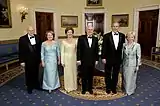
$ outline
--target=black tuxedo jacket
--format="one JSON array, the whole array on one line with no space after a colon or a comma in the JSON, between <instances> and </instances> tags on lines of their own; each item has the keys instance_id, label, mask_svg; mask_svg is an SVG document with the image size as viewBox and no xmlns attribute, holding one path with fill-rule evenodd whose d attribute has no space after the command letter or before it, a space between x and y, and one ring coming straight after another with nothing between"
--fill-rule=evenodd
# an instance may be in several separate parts
<instances>
[{"instance_id":1,"label":"black tuxedo jacket","mask_svg":"<svg viewBox=\"0 0 160 106\"><path fill-rule=\"evenodd\" d=\"M121 59L122 51L123 43L125 43L125 36L124 34L119 32L119 41L117 49L115 47L113 38L112 33L113 32L108 32L110 33L105 34L103 38L102 51L102 59L106 59L106 63L109 64L121 64Z\"/></svg>"},{"instance_id":2,"label":"black tuxedo jacket","mask_svg":"<svg viewBox=\"0 0 160 106\"><path fill-rule=\"evenodd\" d=\"M97 38L93 36L92 39L92 43L91 47L89 47L89 43L88 40L87 35L83 35L78 38L77 51L77 61L81 61L82 65L84 64L85 65L94 65L96 60L97 62L98 60L98 38Z\"/></svg>"},{"instance_id":3,"label":"black tuxedo jacket","mask_svg":"<svg viewBox=\"0 0 160 106\"><path fill-rule=\"evenodd\" d=\"M19 59L20 63L25 62L25 63L28 62L32 62L37 61L35 62L40 62L41 58L40 60L41 45L41 41L37 35L35 35L36 44L33 46L33 44L32 46L28 37L28 34L27 34L25 35L21 37L20 36L19 43Z\"/></svg>"}]
</instances>

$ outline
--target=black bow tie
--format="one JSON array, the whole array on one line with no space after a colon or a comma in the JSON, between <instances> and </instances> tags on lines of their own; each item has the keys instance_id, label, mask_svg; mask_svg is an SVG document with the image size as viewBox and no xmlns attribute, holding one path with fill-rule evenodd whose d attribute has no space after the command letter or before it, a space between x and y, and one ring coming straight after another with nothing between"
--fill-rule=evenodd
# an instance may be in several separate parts
<instances>
[{"instance_id":1,"label":"black bow tie","mask_svg":"<svg viewBox=\"0 0 160 106\"><path fill-rule=\"evenodd\" d=\"M114 35L118 35L118 33L114 33Z\"/></svg>"},{"instance_id":2,"label":"black bow tie","mask_svg":"<svg viewBox=\"0 0 160 106\"><path fill-rule=\"evenodd\" d=\"M90 38L92 38L92 36L87 37Z\"/></svg>"},{"instance_id":3,"label":"black bow tie","mask_svg":"<svg viewBox=\"0 0 160 106\"><path fill-rule=\"evenodd\" d=\"M31 36L30 39L35 38L34 36Z\"/></svg>"}]
</instances>

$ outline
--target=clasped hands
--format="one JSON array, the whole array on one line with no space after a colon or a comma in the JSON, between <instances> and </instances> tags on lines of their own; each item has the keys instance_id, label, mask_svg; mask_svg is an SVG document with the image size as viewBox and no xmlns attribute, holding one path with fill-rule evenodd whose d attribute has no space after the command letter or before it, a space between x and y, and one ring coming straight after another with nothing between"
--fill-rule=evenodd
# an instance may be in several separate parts
<instances>
[{"instance_id":1,"label":"clasped hands","mask_svg":"<svg viewBox=\"0 0 160 106\"><path fill-rule=\"evenodd\" d=\"M134 72L136 73L139 69L139 66L137 66Z\"/></svg>"},{"instance_id":2,"label":"clasped hands","mask_svg":"<svg viewBox=\"0 0 160 106\"><path fill-rule=\"evenodd\" d=\"M41 63L42 68L43 67L45 67L45 64L43 60ZM58 65L60 65L60 61L58 61Z\"/></svg>"}]
</instances>

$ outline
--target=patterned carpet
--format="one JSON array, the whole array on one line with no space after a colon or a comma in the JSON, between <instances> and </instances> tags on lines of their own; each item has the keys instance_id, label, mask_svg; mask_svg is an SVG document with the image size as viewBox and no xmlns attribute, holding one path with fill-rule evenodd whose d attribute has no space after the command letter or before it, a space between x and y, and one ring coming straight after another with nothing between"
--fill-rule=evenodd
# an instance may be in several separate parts
<instances>
[{"instance_id":1,"label":"patterned carpet","mask_svg":"<svg viewBox=\"0 0 160 106\"><path fill-rule=\"evenodd\" d=\"M66 93L63 88L63 84L61 89L59 90L54 90L52 94L48 94L48 92L35 90L34 90L32 95L27 94L26 89L24 85L24 74L21 74L24 72L22 68L18 67L14 69L8 71L2 74L0 74L0 86L1 84L0 91L0 106L21 106L19 105L28 106L79 106L160 106L160 73L159 68L160 70L160 64L158 63L147 60L142 60L144 65L142 65L139 72L138 71L137 85L137 89L135 94L131 96L126 96L120 95L109 97L107 97L104 93L104 81L103 77L95 77L94 80L95 84L94 85L95 91L94 95L86 94L85 96L80 94L80 90L69 93ZM63 77L61 77L61 82L63 82ZM121 80L118 85L120 86L120 85ZM121 93L119 90L119 94ZM97 88L100 87L102 88Z\"/></svg>"},{"instance_id":2,"label":"patterned carpet","mask_svg":"<svg viewBox=\"0 0 160 106\"><path fill-rule=\"evenodd\" d=\"M0 75L0 86L1 86L7 82L11 80L19 75L22 75L20 74L24 73L23 67L22 69L19 65L19 67L14 68L1 74Z\"/></svg>"},{"instance_id":3,"label":"patterned carpet","mask_svg":"<svg viewBox=\"0 0 160 106\"><path fill-rule=\"evenodd\" d=\"M60 91L64 93L73 97L80 98L78 99L93 100L112 100L118 98L124 97L124 95L121 90L121 79L122 81L121 77L121 73L119 76L119 80L117 90L118 91L117 95L111 96L113 95L108 96L107 94L106 96L105 87L105 81L104 77L98 76L94 76L93 81L93 95L91 95L87 92L85 95L81 94L81 85L82 84L78 85L78 89L75 91L74 91L67 93L64 89L64 85L63 76L59 79L61 79L61 86Z\"/></svg>"},{"instance_id":4,"label":"patterned carpet","mask_svg":"<svg viewBox=\"0 0 160 106\"><path fill-rule=\"evenodd\" d=\"M144 59L142 59L142 63L149 66L153 67L160 70L160 63L155 61L148 60Z\"/></svg>"}]
</instances>

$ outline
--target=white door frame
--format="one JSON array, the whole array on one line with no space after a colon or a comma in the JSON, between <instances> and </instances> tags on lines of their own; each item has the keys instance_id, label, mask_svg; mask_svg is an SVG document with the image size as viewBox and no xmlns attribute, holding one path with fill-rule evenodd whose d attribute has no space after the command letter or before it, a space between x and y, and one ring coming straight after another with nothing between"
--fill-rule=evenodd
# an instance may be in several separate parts
<instances>
[{"instance_id":1,"label":"white door frame","mask_svg":"<svg viewBox=\"0 0 160 106\"><path fill-rule=\"evenodd\" d=\"M84 22L85 18L84 14L87 13L104 13L104 33L107 33L108 29L109 30L107 26L107 22L108 24L107 20L108 18L106 9L94 9L90 8L92 9L88 8L90 9L84 9L84 11L82 13L82 34L85 34L85 20Z\"/></svg>"},{"instance_id":2,"label":"white door frame","mask_svg":"<svg viewBox=\"0 0 160 106\"><path fill-rule=\"evenodd\" d=\"M146 6L137 8L134 9L134 20L133 24L134 22L133 26L134 24L133 28L135 29L133 29L136 33L136 39L135 39L137 43L138 39L138 30L139 24L138 26L139 22L139 12L141 11L152 10L159 9L158 23L157 31L157 35L156 46L160 46L160 5L148 5L150 6Z\"/></svg>"},{"instance_id":3,"label":"white door frame","mask_svg":"<svg viewBox=\"0 0 160 106\"><path fill-rule=\"evenodd\" d=\"M33 18L32 22L34 23L34 28L36 29L36 16L35 12L44 12L53 13L53 23L54 27L55 39L58 39L57 28L57 22L55 10L52 8L47 8L44 7L40 8L36 8L31 12L33 12L33 16L32 20ZM36 32L36 30L34 31Z\"/></svg>"}]
</instances>

